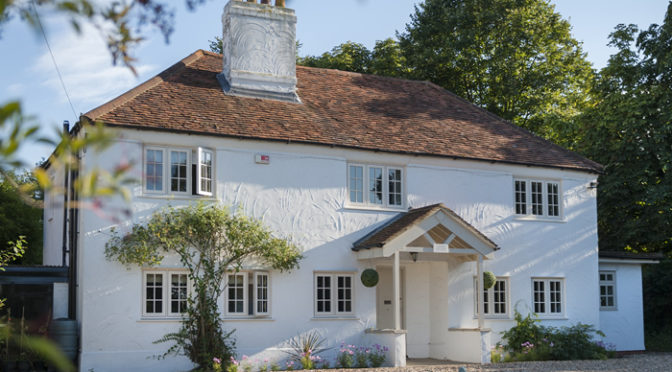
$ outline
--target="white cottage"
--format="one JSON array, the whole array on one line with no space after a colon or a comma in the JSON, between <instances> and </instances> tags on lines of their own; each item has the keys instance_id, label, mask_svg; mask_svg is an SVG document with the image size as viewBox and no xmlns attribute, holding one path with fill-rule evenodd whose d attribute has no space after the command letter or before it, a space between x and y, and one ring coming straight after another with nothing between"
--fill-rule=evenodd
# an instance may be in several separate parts
<instances>
[{"instance_id":1,"label":"white cottage","mask_svg":"<svg viewBox=\"0 0 672 372\"><path fill-rule=\"evenodd\" d=\"M227 204L261 220L281 236L291 236L306 254L299 270L284 274L261 267L247 267L227 280L231 288L220 301L226 326L236 330L237 352L260 359L280 359L287 340L304 331L319 330L332 346L345 342L358 345L381 343L390 346L389 364L404 366L407 357L489 362L490 348L513 323L514 310L537 313L545 325L562 326L581 322L601 327L610 338L616 322L603 320L600 303L601 267L597 249L596 180L602 166L552 144L430 83L295 66L295 15L291 9L231 0L223 10L224 56L200 50L123 95L83 115L79 122L101 121L119 133L113 146L103 153L81 152L81 169L112 169L121 162L133 163L132 174L142 181L132 187L132 201L126 207L121 200L104 205L109 210L130 207L133 216L115 222L88 209L64 209L61 196L46 195L44 264L70 266L67 315L80 323L79 364L80 370L111 371L126 369L166 371L190 369L187 358L153 359L167 348L152 342L180 327L179 293L190 289L185 273L174 256L158 267L128 269L103 257L111 228L127 229L166 205L178 206L203 201ZM633 312L631 337L613 336L621 349L643 349L641 312ZM370 289L361 284L360 274L369 267L380 273L380 284ZM482 290L477 279L485 269L498 277L494 288ZM77 173L56 174L50 169L54 181L71 185ZM621 282L621 266L604 260L605 269ZM618 288L632 292L641 309L641 285ZM73 136L87 135L79 124L71 132Z\"/></svg>"}]
</instances>

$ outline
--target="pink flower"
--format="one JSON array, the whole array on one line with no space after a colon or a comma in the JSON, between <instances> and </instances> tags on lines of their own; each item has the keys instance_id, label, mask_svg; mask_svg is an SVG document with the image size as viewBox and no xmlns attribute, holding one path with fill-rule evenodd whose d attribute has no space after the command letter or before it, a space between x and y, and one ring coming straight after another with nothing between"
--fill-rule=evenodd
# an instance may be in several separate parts
<instances>
[{"instance_id":1,"label":"pink flower","mask_svg":"<svg viewBox=\"0 0 672 372\"><path fill-rule=\"evenodd\" d=\"M213 359L213 363L214 362L218 364L221 364L221 359L220 359L216 357L214 357Z\"/></svg>"},{"instance_id":2,"label":"pink flower","mask_svg":"<svg viewBox=\"0 0 672 372\"><path fill-rule=\"evenodd\" d=\"M243 354L242 360L244 361L248 359L248 356L244 355Z\"/></svg>"}]
</instances>

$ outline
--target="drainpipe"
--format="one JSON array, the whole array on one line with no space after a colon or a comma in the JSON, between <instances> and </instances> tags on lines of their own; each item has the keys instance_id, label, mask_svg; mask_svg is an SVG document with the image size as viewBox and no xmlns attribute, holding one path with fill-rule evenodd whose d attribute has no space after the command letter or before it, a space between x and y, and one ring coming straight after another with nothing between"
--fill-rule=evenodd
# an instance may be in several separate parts
<instances>
[{"instance_id":1,"label":"drainpipe","mask_svg":"<svg viewBox=\"0 0 672 372\"><path fill-rule=\"evenodd\" d=\"M79 208L78 204L79 200L77 193L74 186L78 178L81 159L80 154L77 154L74 169L71 169L70 174L71 179L70 184L70 199L73 205L69 210L70 214L69 233L69 282L68 315L69 319L76 320L77 311L76 307L77 303L76 299L77 293L77 263L78 249L79 227Z\"/></svg>"},{"instance_id":2,"label":"drainpipe","mask_svg":"<svg viewBox=\"0 0 672 372\"><path fill-rule=\"evenodd\" d=\"M69 177L69 170L67 166L64 172L64 192L63 217L62 240L62 266L66 266L66 257L68 252L67 241L67 234L68 212ZM63 131L64 135L69 135L69 121L65 120L63 123Z\"/></svg>"}]
</instances>

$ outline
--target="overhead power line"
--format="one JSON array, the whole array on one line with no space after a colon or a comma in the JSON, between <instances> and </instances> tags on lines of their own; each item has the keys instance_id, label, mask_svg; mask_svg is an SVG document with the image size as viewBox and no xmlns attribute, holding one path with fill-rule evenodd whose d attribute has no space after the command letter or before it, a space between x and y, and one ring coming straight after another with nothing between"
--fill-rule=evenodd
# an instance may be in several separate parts
<instances>
[{"instance_id":1,"label":"overhead power line","mask_svg":"<svg viewBox=\"0 0 672 372\"><path fill-rule=\"evenodd\" d=\"M35 0L31 0L31 4L34 12L37 23L40 29L49 52L53 63L55 68L63 90L69 103L71 109L73 113L75 119L79 118L72 102L56 60L49 43L46 33L42 24L35 4Z\"/></svg>"}]
</instances>

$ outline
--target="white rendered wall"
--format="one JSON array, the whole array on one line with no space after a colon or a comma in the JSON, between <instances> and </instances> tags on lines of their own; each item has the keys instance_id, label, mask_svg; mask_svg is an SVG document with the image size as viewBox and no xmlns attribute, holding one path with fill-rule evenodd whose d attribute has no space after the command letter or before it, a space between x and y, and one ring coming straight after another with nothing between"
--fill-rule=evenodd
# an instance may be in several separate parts
<instances>
[{"instance_id":1,"label":"white rendered wall","mask_svg":"<svg viewBox=\"0 0 672 372\"><path fill-rule=\"evenodd\" d=\"M192 148L204 146L215 150L216 199L262 221L281 236L290 236L306 253L300 269L288 274L271 273L271 318L263 320L226 320L226 327L236 330L238 353L262 359L268 356L284 356L279 350L286 341L300 332L316 328L329 337L331 347L343 341L360 345L368 341L363 330L375 327L375 288L364 288L357 278L362 270L376 263L356 260L351 248L354 242L399 212L386 210L362 210L347 206L346 171L348 161L405 166L408 204L413 207L442 202L502 247L485 264L485 269L510 277L512 304L525 313L531 304L531 276L565 277L565 313L561 319L549 320L545 324L558 326L578 322L598 325L596 208L594 191L586 187L595 177L586 173L507 165L396 155L312 146L236 140L219 138L124 130L124 139L100 155L87 153L84 163L88 169L95 164L110 169L122 160L137 164L131 174L141 178L143 141L152 138L148 145L178 145ZM133 188L132 219L122 217L121 225L101 211L83 210L81 218L79 305L82 334L81 370L117 370L128 363L143 370L181 370L190 366L184 358L163 362L151 359L169 346L151 342L180 326L173 320L144 320L141 314L142 269L128 268L104 259L104 247L113 226L125 232L131 224L139 222L167 204L178 206L203 199L190 196L179 198L144 195L140 184ZM440 357L447 344L448 327L475 328L473 282L476 264L451 262L404 264L406 269L407 317L409 354ZM562 180L564 220L560 222L520 221L513 216L513 176L543 177ZM355 289L355 317L347 319L315 319L313 309L313 274L315 270L356 272ZM497 342L498 332L514 324L509 320L488 320L485 326L494 328L493 342ZM254 164L255 153L270 154L270 165ZM124 204L118 200L105 203L102 210L113 213ZM180 267L175 258L167 258L163 267Z\"/></svg>"},{"instance_id":2,"label":"white rendered wall","mask_svg":"<svg viewBox=\"0 0 672 372\"><path fill-rule=\"evenodd\" d=\"M645 350L644 338L643 307L641 264L600 263L599 270L615 271L616 291L616 310L600 310L600 330L605 333L604 341L615 345L618 351ZM595 295L599 298L599 292Z\"/></svg>"},{"instance_id":3,"label":"white rendered wall","mask_svg":"<svg viewBox=\"0 0 672 372\"><path fill-rule=\"evenodd\" d=\"M54 266L62 266L62 262L63 212L64 206L63 193L47 192L44 196L44 200L43 219L44 223L43 238L43 265ZM63 187L64 172L56 172L53 166L46 171L54 185L58 188Z\"/></svg>"}]
</instances>

